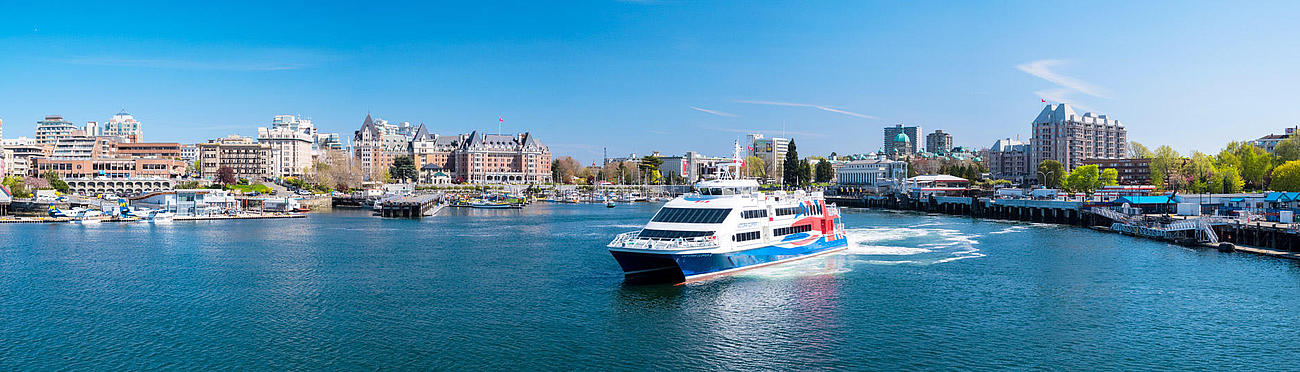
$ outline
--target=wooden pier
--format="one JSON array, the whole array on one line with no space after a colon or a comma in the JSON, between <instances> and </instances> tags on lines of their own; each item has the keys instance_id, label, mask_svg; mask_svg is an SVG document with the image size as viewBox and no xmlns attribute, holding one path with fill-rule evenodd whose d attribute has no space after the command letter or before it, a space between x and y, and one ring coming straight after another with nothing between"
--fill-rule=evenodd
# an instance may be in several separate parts
<instances>
[{"instance_id":1,"label":"wooden pier","mask_svg":"<svg viewBox=\"0 0 1300 372\"><path fill-rule=\"evenodd\" d=\"M422 195L412 195L381 201L378 210L379 214L383 217L406 218L418 218L432 214L431 211L435 212L439 209L442 198L441 194L426 194Z\"/></svg>"}]
</instances>

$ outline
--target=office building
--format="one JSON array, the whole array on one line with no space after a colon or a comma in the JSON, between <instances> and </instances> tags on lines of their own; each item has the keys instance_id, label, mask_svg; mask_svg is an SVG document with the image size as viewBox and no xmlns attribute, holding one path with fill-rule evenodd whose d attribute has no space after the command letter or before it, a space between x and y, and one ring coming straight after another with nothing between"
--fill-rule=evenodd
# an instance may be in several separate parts
<instances>
[{"instance_id":1,"label":"office building","mask_svg":"<svg viewBox=\"0 0 1300 372\"><path fill-rule=\"evenodd\" d=\"M884 159L867 159L850 161L839 166L834 178L837 185L837 192L841 194L856 194L895 191L901 190L902 181L907 178L907 162Z\"/></svg>"},{"instance_id":2,"label":"office building","mask_svg":"<svg viewBox=\"0 0 1300 372\"><path fill-rule=\"evenodd\" d=\"M270 157L267 161L268 176L277 178L302 176L312 164L313 158L313 139L312 135L285 127L273 127L267 128L258 128L257 143L267 145L271 150Z\"/></svg>"},{"instance_id":3,"label":"office building","mask_svg":"<svg viewBox=\"0 0 1300 372\"><path fill-rule=\"evenodd\" d=\"M52 171L64 178L174 178L185 174L186 164L182 161L171 159L125 158L97 158L91 159L83 158L79 159L69 158L33 158L32 165L37 175Z\"/></svg>"},{"instance_id":4,"label":"office building","mask_svg":"<svg viewBox=\"0 0 1300 372\"><path fill-rule=\"evenodd\" d=\"M1100 170L1111 168L1116 169L1118 175L1117 180L1120 185L1150 185L1151 181L1150 164L1152 159L1148 158L1127 158L1123 159L1087 159L1083 160L1083 165L1097 165Z\"/></svg>"},{"instance_id":5,"label":"office building","mask_svg":"<svg viewBox=\"0 0 1300 372\"><path fill-rule=\"evenodd\" d=\"M1068 171L1083 165L1083 159L1118 159L1127 157L1127 144L1126 131L1122 123L1101 114L1087 113L1078 116L1068 104L1048 104L1033 121L1031 145L1034 164L1049 159L1059 161Z\"/></svg>"},{"instance_id":6,"label":"office building","mask_svg":"<svg viewBox=\"0 0 1300 372\"><path fill-rule=\"evenodd\" d=\"M659 157L663 162L660 166L662 176L666 178L681 176L686 182L691 183L702 180L717 178L724 169L718 165L734 163L732 158L709 157L690 150L681 156Z\"/></svg>"}]
</instances>

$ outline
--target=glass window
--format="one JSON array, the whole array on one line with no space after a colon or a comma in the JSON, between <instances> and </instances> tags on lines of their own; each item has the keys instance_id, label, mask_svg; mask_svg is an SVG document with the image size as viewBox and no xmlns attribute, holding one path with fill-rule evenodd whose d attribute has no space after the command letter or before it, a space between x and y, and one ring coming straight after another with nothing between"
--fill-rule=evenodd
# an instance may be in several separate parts
<instances>
[{"instance_id":1,"label":"glass window","mask_svg":"<svg viewBox=\"0 0 1300 372\"><path fill-rule=\"evenodd\" d=\"M663 208L652 218L652 222L684 223L722 223L730 213L731 209L723 208Z\"/></svg>"}]
</instances>

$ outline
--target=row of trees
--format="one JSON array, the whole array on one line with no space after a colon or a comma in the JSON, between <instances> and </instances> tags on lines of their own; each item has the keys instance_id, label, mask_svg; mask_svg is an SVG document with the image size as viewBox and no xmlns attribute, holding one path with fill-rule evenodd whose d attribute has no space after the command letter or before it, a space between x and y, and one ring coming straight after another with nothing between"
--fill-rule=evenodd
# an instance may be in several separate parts
<instances>
[{"instance_id":1,"label":"row of trees","mask_svg":"<svg viewBox=\"0 0 1300 372\"><path fill-rule=\"evenodd\" d=\"M600 181L605 181L617 184L685 184L692 180L685 180L679 173L672 173L666 177L662 174L661 168L663 160L654 156L646 156L634 161L612 162L600 165L584 166L572 157L566 156L552 160L552 179L557 183L574 184L594 184Z\"/></svg>"},{"instance_id":2,"label":"row of trees","mask_svg":"<svg viewBox=\"0 0 1300 372\"><path fill-rule=\"evenodd\" d=\"M1118 185L1118 170L1111 168L1102 169L1096 165L1087 165L1079 167L1071 172L1066 172L1063 165L1057 161L1051 159L1040 162L1036 170L1038 177L1045 187L1062 189L1069 192L1082 192L1089 195L1104 186L1111 186Z\"/></svg>"},{"instance_id":3,"label":"row of trees","mask_svg":"<svg viewBox=\"0 0 1300 372\"><path fill-rule=\"evenodd\" d=\"M1150 168L1151 183L1161 190L1175 190L1193 193L1233 193L1245 190L1263 190L1269 188L1270 177L1278 160L1287 161L1295 161L1296 159L1285 160L1268 153L1262 148L1248 142L1231 142L1216 155L1210 155L1196 151L1185 157L1168 146L1161 146L1152 151L1138 143L1131 143L1130 148L1130 156L1151 159ZM1300 143L1288 138L1288 146L1278 146L1290 153L1287 158L1300 157Z\"/></svg>"}]
</instances>

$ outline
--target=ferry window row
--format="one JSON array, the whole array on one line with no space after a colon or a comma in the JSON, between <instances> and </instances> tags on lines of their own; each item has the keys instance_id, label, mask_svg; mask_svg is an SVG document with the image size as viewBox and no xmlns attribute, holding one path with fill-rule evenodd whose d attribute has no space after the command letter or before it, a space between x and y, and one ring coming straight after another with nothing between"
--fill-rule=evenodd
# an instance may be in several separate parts
<instances>
[{"instance_id":1,"label":"ferry window row","mask_svg":"<svg viewBox=\"0 0 1300 372\"><path fill-rule=\"evenodd\" d=\"M667 230L643 229L638 236L639 238L656 239L662 239L693 238L709 236L713 235L714 231L681 231Z\"/></svg>"},{"instance_id":2,"label":"ferry window row","mask_svg":"<svg viewBox=\"0 0 1300 372\"><path fill-rule=\"evenodd\" d=\"M759 218L763 218L767 217L767 210L746 210L742 212L742 217L746 219Z\"/></svg>"},{"instance_id":3,"label":"ferry window row","mask_svg":"<svg viewBox=\"0 0 1300 372\"><path fill-rule=\"evenodd\" d=\"M801 207L788 207L784 208L776 208L776 215L778 216L793 215L797 214L801 211Z\"/></svg>"},{"instance_id":4,"label":"ferry window row","mask_svg":"<svg viewBox=\"0 0 1300 372\"><path fill-rule=\"evenodd\" d=\"M737 242L741 242L746 241L755 240L760 238L760 232L754 231L756 232L750 232L738 233L734 235L732 240Z\"/></svg>"},{"instance_id":5,"label":"ferry window row","mask_svg":"<svg viewBox=\"0 0 1300 372\"><path fill-rule=\"evenodd\" d=\"M774 236L781 236L811 231L811 225L799 225L791 227L781 228L774 229Z\"/></svg>"},{"instance_id":6,"label":"ferry window row","mask_svg":"<svg viewBox=\"0 0 1300 372\"><path fill-rule=\"evenodd\" d=\"M662 208L652 219L653 222L682 223L719 223L723 222L732 210L728 208Z\"/></svg>"}]
</instances>

